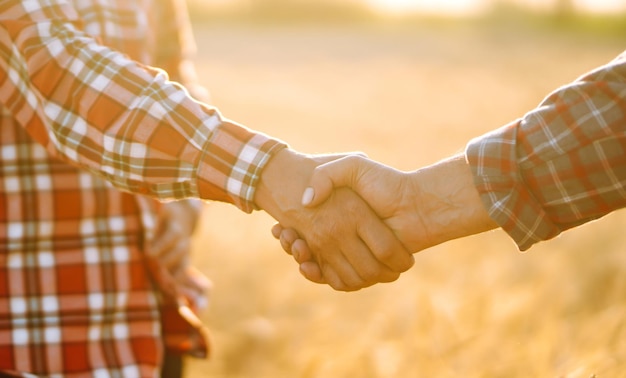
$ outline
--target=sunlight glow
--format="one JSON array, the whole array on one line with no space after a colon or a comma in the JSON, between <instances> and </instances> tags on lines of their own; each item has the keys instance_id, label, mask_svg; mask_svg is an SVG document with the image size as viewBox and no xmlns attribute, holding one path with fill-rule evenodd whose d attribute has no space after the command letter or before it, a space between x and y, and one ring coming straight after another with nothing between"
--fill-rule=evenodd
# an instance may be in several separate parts
<instances>
[{"instance_id":1,"label":"sunlight glow","mask_svg":"<svg viewBox=\"0 0 626 378\"><path fill-rule=\"evenodd\" d=\"M413 13L426 13L435 14L458 15L465 15L478 13L485 9L488 1L482 0L366 0L367 3L375 9L379 11L392 14Z\"/></svg>"},{"instance_id":2,"label":"sunlight glow","mask_svg":"<svg viewBox=\"0 0 626 378\"><path fill-rule=\"evenodd\" d=\"M583 11L588 11L596 13L605 13L622 12L626 11L626 3L622 0L574 0L574 5L579 9Z\"/></svg>"},{"instance_id":3,"label":"sunlight glow","mask_svg":"<svg viewBox=\"0 0 626 378\"><path fill-rule=\"evenodd\" d=\"M361 4L369 7L375 11L395 16L418 13L448 16L470 16L483 13L498 3L509 4L519 6L524 9L528 9L541 12L555 10L560 1L562 4L569 3L575 11L586 13L605 14L626 13L626 0L298 0L276 0L276 4L288 3L291 1L304 3L309 2L342 3L349 2L353 4ZM257 0L186 0L195 6L229 9L248 8Z\"/></svg>"},{"instance_id":4,"label":"sunlight glow","mask_svg":"<svg viewBox=\"0 0 626 378\"><path fill-rule=\"evenodd\" d=\"M485 10L490 6L494 4L494 0L362 0L374 9L381 12L399 15L409 13L419 13L434 14L457 15L462 16L480 13ZM606 14L616 12L626 12L626 1L622 0L572 0L572 4L575 9L585 12L602 13ZM553 8L558 0L504 0L514 4L517 4L539 10L548 10Z\"/></svg>"}]
</instances>

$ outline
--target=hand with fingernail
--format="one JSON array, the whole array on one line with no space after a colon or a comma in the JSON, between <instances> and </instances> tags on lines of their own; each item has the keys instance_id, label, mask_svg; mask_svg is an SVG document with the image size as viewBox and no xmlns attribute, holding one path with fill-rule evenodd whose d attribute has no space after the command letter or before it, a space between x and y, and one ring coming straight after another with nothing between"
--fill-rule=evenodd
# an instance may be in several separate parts
<instances>
[{"instance_id":1,"label":"hand with fingernail","mask_svg":"<svg viewBox=\"0 0 626 378\"><path fill-rule=\"evenodd\" d=\"M368 159L362 156L349 156L320 165L313 172L307 187L303 192L302 203L308 208L315 208L326 201L338 190L349 188L353 190L370 205L380 219L389 227L408 250L414 253L448 240L492 229L496 227L484 208L473 184L472 174L463 156L459 155L416 171L404 172ZM301 273L312 282L323 283L327 280L308 244L295 230L278 223L272 230L272 234L279 239L284 250L292 255L300 265Z\"/></svg>"}]
</instances>

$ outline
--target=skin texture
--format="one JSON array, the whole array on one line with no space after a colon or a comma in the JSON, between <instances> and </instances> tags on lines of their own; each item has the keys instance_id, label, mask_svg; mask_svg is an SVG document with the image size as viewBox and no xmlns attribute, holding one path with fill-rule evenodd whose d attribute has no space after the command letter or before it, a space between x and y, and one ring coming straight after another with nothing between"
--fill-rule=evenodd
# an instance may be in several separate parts
<instances>
[{"instance_id":1,"label":"skin texture","mask_svg":"<svg viewBox=\"0 0 626 378\"><path fill-rule=\"evenodd\" d=\"M446 241L490 230L497 227L486 211L474 186L471 170L461 154L424 168L409 172L400 171L360 156L351 156L327 163L316 168L312 175L303 200L308 208L315 208L326 201L333 193L341 188L350 188L368 203L375 212L393 231L408 250L415 253ZM273 235L280 239L282 247L299 262L302 274L312 282L327 283L326 273L320 267L315 255L311 251L306 239L301 238L295 229L291 229L284 224L278 224L272 231Z\"/></svg>"},{"instance_id":2,"label":"skin texture","mask_svg":"<svg viewBox=\"0 0 626 378\"><path fill-rule=\"evenodd\" d=\"M307 249L308 256L317 262L316 266L325 277L325 282L336 290L347 291L357 290L379 282L388 282L396 280L401 272L408 270L414 263L413 256L397 238L392 231L363 200L351 190L344 187L331 192L323 203L316 207L304 208L301 199L309 178L316 167L337 157L302 155L286 148L275 155L264 169L255 197L256 204L286 227L299 231L298 236L309 245Z\"/></svg>"}]
</instances>

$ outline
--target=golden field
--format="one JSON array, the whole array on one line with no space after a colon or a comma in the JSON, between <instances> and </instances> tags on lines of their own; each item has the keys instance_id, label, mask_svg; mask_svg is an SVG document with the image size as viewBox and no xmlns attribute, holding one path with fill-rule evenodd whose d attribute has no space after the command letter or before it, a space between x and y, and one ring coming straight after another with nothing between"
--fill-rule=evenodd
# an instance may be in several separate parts
<instances>
[{"instance_id":1,"label":"golden field","mask_svg":"<svg viewBox=\"0 0 626 378\"><path fill-rule=\"evenodd\" d=\"M188 360L186 377L237 378L571 377L625 377L626 369L626 213L618 212L521 253L501 230L447 243L416 255L416 265L395 282L345 294L306 281L299 275L296 265L271 236L272 218L262 213L246 215L229 205L213 203L206 205L206 213L194 243L194 263L215 282L209 309L202 315L214 335L213 357L208 361ZM202 82L211 90L214 103L227 117L290 142L291 147L306 152L364 151L372 158L409 171L461 151L468 140L519 116L536 105L550 90L615 57L626 47L625 41L602 34L572 33L549 29L461 22L426 23L422 25L311 23L304 25L214 21L195 25L198 53L196 61Z\"/></svg>"}]
</instances>

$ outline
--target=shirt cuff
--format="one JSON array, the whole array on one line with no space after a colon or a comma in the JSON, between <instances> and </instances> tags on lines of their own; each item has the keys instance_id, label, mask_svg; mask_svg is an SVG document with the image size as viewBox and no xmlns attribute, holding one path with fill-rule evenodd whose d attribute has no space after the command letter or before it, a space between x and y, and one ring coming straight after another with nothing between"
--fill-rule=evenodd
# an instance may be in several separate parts
<instances>
[{"instance_id":1,"label":"shirt cuff","mask_svg":"<svg viewBox=\"0 0 626 378\"><path fill-rule=\"evenodd\" d=\"M482 201L490 216L513 240L521 251L527 250L534 244L540 241L550 239L558 235L562 230L551 221L546 212L525 183L518 164L517 153L517 131L521 120L517 120L509 124L470 141L466 148L466 158L471 168L474 179L474 183Z\"/></svg>"},{"instance_id":2,"label":"shirt cuff","mask_svg":"<svg viewBox=\"0 0 626 378\"><path fill-rule=\"evenodd\" d=\"M206 144L198 170L198 188L199 198L232 203L244 212L249 213L258 209L253 201L262 170L274 154L280 150L287 147L285 143L261 133L251 131L245 127L229 121L224 121L215 134Z\"/></svg>"}]
</instances>

